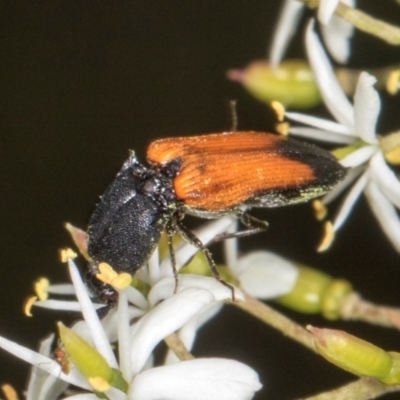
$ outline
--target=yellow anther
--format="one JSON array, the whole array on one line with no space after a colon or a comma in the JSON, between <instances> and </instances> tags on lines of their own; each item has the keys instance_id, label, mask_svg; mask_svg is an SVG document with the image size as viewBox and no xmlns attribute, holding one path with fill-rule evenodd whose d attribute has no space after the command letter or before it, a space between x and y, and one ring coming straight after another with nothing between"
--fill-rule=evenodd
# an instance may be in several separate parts
<instances>
[{"instance_id":1,"label":"yellow anther","mask_svg":"<svg viewBox=\"0 0 400 400\"><path fill-rule=\"evenodd\" d=\"M397 93L399 86L400 70L394 70L392 71L391 71L386 82L386 89L389 94L394 95Z\"/></svg>"},{"instance_id":2,"label":"yellow anther","mask_svg":"<svg viewBox=\"0 0 400 400\"><path fill-rule=\"evenodd\" d=\"M75 253L72 249L68 248L64 249L61 249L60 252L60 258L61 262L65 263L68 262L68 259L74 259L77 257L77 253Z\"/></svg>"},{"instance_id":3,"label":"yellow anther","mask_svg":"<svg viewBox=\"0 0 400 400\"><path fill-rule=\"evenodd\" d=\"M25 302L23 308L24 314L29 317L32 317L31 309L33 305L37 300L38 298L35 296L30 296Z\"/></svg>"},{"instance_id":4,"label":"yellow anther","mask_svg":"<svg viewBox=\"0 0 400 400\"><path fill-rule=\"evenodd\" d=\"M4 394L6 400L18 400L18 396L16 390L9 384L3 384L1 387L2 390Z\"/></svg>"},{"instance_id":5,"label":"yellow anther","mask_svg":"<svg viewBox=\"0 0 400 400\"><path fill-rule=\"evenodd\" d=\"M117 289L122 290L128 287L131 283L132 279L131 275L127 273L123 273L119 274L107 263L103 262L104 263L100 263L98 267L101 273L96 274L96 277L103 282L113 286Z\"/></svg>"},{"instance_id":6,"label":"yellow anther","mask_svg":"<svg viewBox=\"0 0 400 400\"><path fill-rule=\"evenodd\" d=\"M280 122L275 125L275 129L279 134L283 136L287 136L289 135L289 131L290 125L288 122Z\"/></svg>"},{"instance_id":7,"label":"yellow anther","mask_svg":"<svg viewBox=\"0 0 400 400\"><path fill-rule=\"evenodd\" d=\"M283 104L278 101L272 101L271 104L272 109L275 111L277 118L279 122L282 122L284 119L285 108Z\"/></svg>"},{"instance_id":8,"label":"yellow anther","mask_svg":"<svg viewBox=\"0 0 400 400\"><path fill-rule=\"evenodd\" d=\"M43 301L47 299L48 297L48 291L49 283L50 283L48 279L44 277L40 277L34 284L34 290L39 300Z\"/></svg>"},{"instance_id":9,"label":"yellow anther","mask_svg":"<svg viewBox=\"0 0 400 400\"><path fill-rule=\"evenodd\" d=\"M396 148L392 150L385 153L384 156L387 162L388 162L393 165L400 165L400 148Z\"/></svg>"},{"instance_id":10,"label":"yellow anther","mask_svg":"<svg viewBox=\"0 0 400 400\"><path fill-rule=\"evenodd\" d=\"M115 288L121 290L123 290L130 286L132 280L132 276L128 273L120 273L116 278L112 280L111 285Z\"/></svg>"},{"instance_id":11,"label":"yellow anther","mask_svg":"<svg viewBox=\"0 0 400 400\"><path fill-rule=\"evenodd\" d=\"M100 273L96 274L96 277L103 282L109 284L118 276L117 272L108 264L104 262L103 262L98 265L98 266Z\"/></svg>"},{"instance_id":12,"label":"yellow anther","mask_svg":"<svg viewBox=\"0 0 400 400\"><path fill-rule=\"evenodd\" d=\"M312 208L313 206L315 218L319 221L320 221L324 220L328 212L327 207L319 200L314 200L312 203Z\"/></svg>"},{"instance_id":13,"label":"yellow anther","mask_svg":"<svg viewBox=\"0 0 400 400\"><path fill-rule=\"evenodd\" d=\"M334 240L335 236L335 232L333 226L333 224L329 221L327 221L324 226L324 237L323 237L321 242L317 248L317 251L320 252L326 251L331 245Z\"/></svg>"},{"instance_id":14,"label":"yellow anther","mask_svg":"<svg viewBox=\"0 0 400 400\"><path fill-rule=\"evenodd\" d=\"M393 165L400 165L400 131L396 131L386 135L387 136L380 137L380 146L387 162Z\"/></svg>"}]
</instances>

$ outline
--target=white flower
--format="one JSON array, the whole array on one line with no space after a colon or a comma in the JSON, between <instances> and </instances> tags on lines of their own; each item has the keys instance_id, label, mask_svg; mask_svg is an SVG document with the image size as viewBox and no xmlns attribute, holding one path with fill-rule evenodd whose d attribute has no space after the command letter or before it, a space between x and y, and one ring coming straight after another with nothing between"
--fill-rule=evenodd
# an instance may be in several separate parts
<instances>
[{"instance_id":1,"label":"white flower","mask_svg":"<svg viewBox=\"0 0 400 400\"><path fill-rule=\"evenodd\" d=\"M160 263L158 251L155 251L148 263L150 268L144 268L138 272L137 276L143 281L149 284L152 289L147 298L138 290L133 287L128 287L125 292L131 305L136 309L136 316L140 316L160 301L165 299L173 295L175 288L175 282L171 263L171 259L169 255ZM231 291L225 286L221 284L212 278L186 274L184 275L179 275L178 292L189 287L198 287L212 290L218 300L225 300L231 296ZM237 218L228 216L213 221L204 225L194 233L202 243L206 245L217 236L226 232L235 222ZM80 301L73 301L50 299L45 299L44 295L42 300L34 302L34 306L58 310L75 311L79 312L82 310ZM189 262L200 249L183 240L175 250L176 267L178 271ZM46 293L61 295L75 295L75 290L72 285L64 284L59 285L50 285L45 287ZM235 295L237 299L244 299L239 289L235 289ZM104 306L103 304L94 304L95 310Z\"/></svg>"},{"instance_id":2,"label":"white flower","mask_svg":"<svg viewBox=\"0 0 400 400\"><path fill-rule=\"evenodd\" d=\"M319 40L313 29L313 22L309 23L306 34L306 43L309 60L313 70L325 104L337 121L335 122L298 113L287 112L286 116L290 119L306 124L310 127L291 127L290 132L296 135L334 143L353 144L354 150L341 160L342 165L351 168L346 179L324 198L323 202L327 204L358 177L358 181L349 192L333 224L334 231L340 229L350 212L355 202L364 190L372 210L386 235L398 252L400 252L400 220L394 207L400 208L400 182L386 163L375 128L380 110L380 101L377 93L373 86L377 79L365 72L361 73L358 82L352 105L347 98L336 79L331 66Z\"/></svg>"},{"instance_id":3,"label":"white flower","mask_svg":"<svg viewBox=\"0 0 400 400\"><path fill-rule=\"evenodd\" d=\"M117 313L117 335L119 356L117 361L109 340L107 331L99 319L78 271L73 261L69 260L68 264L74 287L85 321L75 326L75 330L84 336L102 356L110 367L119 370L128 384L127 393L112 387L104 393L109 397L116 400L160 399L193 399L212 400L222 399L245 400L252 398L255 392L261 388L256 372L249 367L236 361L220 359L196 359L155 368L151 368L151 353L160 340L179 329L197 314L219 300L221 292L214 294L212 290L193 287L180 289L179 293L172 295L146 312L135 324L131 325L128 300L128 296L125 290L120 292ZM63 373L60 366L49 356L50 338L42 346L42 354L30 350L8 340L0 337L0 347L21 358L46 372L46 379L51 377L53 381L31 380L28 391L28 400L39 400L53 398L55 387L60 381L67 382L88 391L92 391L90 383L76 368L72 368L69 374ZM69 397L67 399L95 399L93 392ZM231 294L227 288L225 298L230 298ZM154 298L162 298L158 293ZM154 287L152 291L159 290Z\"/></svg>"},{"instance_id":4,"label":"white flower","mask_svg":"<svg viewBox=\"0 0 400 400\"><path fill-rule=\"evenodd\" d=\"M247 254L241 257L234 268L235 272L235 277L239 280L241 288L247 293L256 298L264 300L271 299L291 292L296 283L298 276L298 270L292 263L273 253L265 251L256 251Z\"/></svg>"},{"instance_id":5,"label":"white flower","mask_svg":"<svg viewBox=\"0 0 400 400\"><path fill-rule=\"evenodd\" d=\"M234 400L251 399L255 391L261 388L256 374L253 370L241 363L235 361L213 358L208 359L200 359L182 362L177 364L155 368L144 372L137 376L133 382L129 394L129 398L136 400L157 400L161 399L188 400Z\"/></svg>"},{"instance_id":6,"label":"white flower","mask_svg":"<svg viewBox=\"0 0 400 400\"><path fill-rule=\"evenodd\" d=\"M334 12L340 0L321 0L318 9L318 19L321 24L321 31L327 47L329 51L336 61L343 63L347 62L350 54L350 40L353 34L354 29L352 25L340 18L335 16ZM276 67L281 61L285 52L289 42L295 33L306 4L296 0L285 0L274 35L269 57L271 66ZM342 3L352 7L355 7L355 0L342 0Z\"/></svg>"},{"instance_id":7,"label":"white flower","mask_svg":"<svg viewBox=\"0 0 400 400\"><path fill-rule=\"evenodd\" d=\"M154 376L151 359L151 353L156 344L169 333L177 332L189 352L193 345L199 328L219 312L225 301L231 299L232 291L212 277L184 274L180 274L177 294L173 295L175 286L169 255L159 264L157 253L151 260L150 271L142 270L139 276L152 286L146 298L138 291L131 287L121 291L117 309L112 309L104 319L99 322L95 310L102 305L94 305L90 302L77 270L70 264L74 287L66 285L51 285L47 287L48 293L69 294L77 292L78 301L45 300L36 302L38 306L82 311L86 321L80 321L72 328L94 347L102 350L103 357L115 368L119 368L131 383L130 392L135 399L140 398L140 384L147 385L148 380ZM290 292L295 284L299 271L285 260L271 253L265 252L253 252L237 260L237 239L225 241L228 262L232 273L239 282L241 287L249 294L262 299L273 298ZM191 374L192 368L197 374L206 361L200 360L185 362L187 375L174 378L170 376L174 371L180 371L180 367L168 369L167 366L181 363L170 349L163 367L154 370L166 376L171 383L169 391L174 387L182 387L176 380L181 379L189 382L188 386L194 387ZM195 233L205 245L219 234L236 231L237 227L237 219L233 217L225 217L206 224ZM182 242L176 249L176 257L178 270L191 259L198 249L186 242ZM241 380L232 376L233 381L223 381L232 374L227 372L216 384L221 386L232 387L232 393L226 393L227 398L242 398ZM198 398L208 398L204 391L209 392L205 380L211 379L218 369L226 370L225 362L213 358L211 372L204 377L205 381L199 381ZM119 355L118 364L110 349L108 343L118 341ZM236 300L244 300L243 294L239 289L235 289ZM185 392L174 391L174 398L185 397ZM146 399L157 398L157 393L151 394L143 392ZM244 368L241 372L247 376L255 373ZM139 319L134 325L130 326L128 321ZM252 397L254 391L247 390L247 396ZM91 394L79 395L83 398L91 398ZM197 300L190 300L189 293ZM255 387L254 381L249 387Z\"/></svg>"}]
</instances>

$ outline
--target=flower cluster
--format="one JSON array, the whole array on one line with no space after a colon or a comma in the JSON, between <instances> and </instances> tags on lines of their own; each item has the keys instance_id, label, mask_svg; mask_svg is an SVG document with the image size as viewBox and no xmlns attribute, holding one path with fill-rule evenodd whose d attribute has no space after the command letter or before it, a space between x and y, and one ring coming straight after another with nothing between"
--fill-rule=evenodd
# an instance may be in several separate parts
<instances>
[{"instance_id":1,"label":"flower cluster","mask_svg":"<svg viewBox=\"0 0 400 400\"><path fill-rule=\"evenodd\" d=\"M338 5L339 0L320 0L318 8L318 20L321 25L321 32L327 47L336 61L343 63L348 60L350 53L350 40L354 31L354 26L333 14ZM295 32L306 5L298 0L285 0L281 12L273 39L271 44L269 58L272 66L277 67L281 62L288 44ZM355 7L355 0L346 0L341 2L351 7Z\"/></svg>"},{"instance_id":2,"label":"flower cluster","mask_svg":"<svg viewBox=\"0 0 400 400\"><path fill-rule=\"evenodd\" d=\"M32 365L32 372L26 393L27 400L65 399L78 400L110 399L121 400L188 400L250 400L262 386L256 371L239 361L219 358L196 358L191 354L199 329L218 313L226 303L230 302L269 324L341 368L362 377L375 378L373 392L377 396L396 389L388 389L389 385L400 385L400 356L398 352L389 352L342 331L309 327L305 329L263 304L260 300L273 300L296 311L309 314L320 313L328 320L355 319L387 327L400 328L400 309L372 305L363 300L348 280L335 278L309 267L296 264L264 249L239 255L237 238L225 242L225 265L218 267L225 282L234 287L234 296L229 288L212 277L204 254L188 242L177 241L174 262L179 278L174 277L171 256L162 241L144 268L133 277L126 273L118 274L107 264L101 263L98 278L110 285L118 294L118 301L113 308L100 303L91 297L74 260L76 256L71 250L63 251L63 261L67 264L72 284L51 285L45 278L38 281L35 288L37 296L26 303L26 314L31 315L32 306L79 313L80 319L70 328L58 323L58 342L54 334L42 341L38 353L0 336L0 347ZM332 236L319 249L324 250L329 247L335 234L344 224L360 195L364 192L373 213L393 247L400 253L400 182L392 166L400 164L400 132L383 136L376 129L382 103L375 88L376 78L365 71L358 75L352 103L342 88L316 31L316 23L313 18L306 26L305 41L309 67L296 61L290 65L290 73L285 75L286 82L294 85L291 92L285 89L285 104L304 109L312 107L322 99L335 121L285 109L280 103L275 103L281 127L285 126L288 134L340 146L332 152L348 170L347 177L321 200L322 208L348 189L336 218L325 225ZM317 8L317 19L324 43L332 57L339 62L347 62L354 26L338 16L338 10L355 7L355 0L285 0L272 44L269 61L257 62L244 71L230 71L229 77L241 82L258 98L264 101L283 90L280 66L288 43L294 33L306 4ZM214 238L237 232L237 219L232 216L224 216L205 225L194 233L206 247ZM87 250L87 233L68 224L73 240L86 261L90 261ZM338 392L345 399L349 393L368 393L372 380L360 380L358 385ZM162 361L155 361L154 349L163 340L169 349ZM7 399L16 398L10 389L6 390ZM288 125L287 120L303 125Z\"/></svg>"},{"instance_id":3,"label":"flower cluster","mask_svg":"<svg viewBox=\"0 0 400 400\"><path fill-rule=\"evenodd\" d=\"M72 285L48 285L44 289L42 280L36 292L77 296L77 300L45 299L34 302L35 306L58 310L80 311L84 317L69 329L59 324L60 341L66 360L54 359L51 354L54 335L42 342L39 354L4 338L0 338L0 347L32 364L34 368L27 392L27 399L36 400L54 398L63 392L68 383L87 393L67 397L71 399L94 399L98 397L108 399L157 399L161 397L167 399L250 399L261 386L256 372L249 367L237 361L217 358L195 359L188 352L181 360L170 350L163 365L157 367L153 365L152 351L159 342L176 332L186 351L191 349L198 329L218 312L225 300L231 300L231 291L211 277L180 273L178 291L174 293L175 281L172 275L169 254L161 264L153 257L150 269L142 272L140 278L147 282L150 289L147 294L130 285L119 291L118 306L109 311L106 317L100 320L97 312L103 305L93 303L71 256L71 252L66 252L67 259ZM210 224L197 233L205 243L232 226L232 218L226 217ZM185 242L176 253L177 267L181 268L198 250ZM81 248L85 248L85 233L69 226ZM235 289L236 300L244 300L241 290ZM244 281L251 286L245 274L246 267L241 266ZM112 347L118 343L118 355L117 359Z\"/></svg>"},{"instance_id":4,"label":"flower cluster","mask_svg":"<svg viewBox=\"0 0 400 400\"><path fill-rule=\"evenodd\" d=\"M333 224L334 231L338 231L343 224L360 194L364 191L373 212L385 233L397 251L400 252L400 221L395 209L400 207L400 183L396 176L385 160L385 137L381 138L376 132L376 126L381 106L378 94L373 86L376 81L374 77L364 71L360 74L354 96L354 105L350 103L335 77L333 70L318 38L313 27L313 22L309 22L306 33L306 44L309 60L326 106L338 122L335 122L303 114L292 112L284 113L288 119L308 125L307 127L291 126L289 130L291 134L336 144L348 144L345 148L338 149L335 153L341 160L342 165L350 169L346 180L340 184L324 198L323 202L327 204L331 201L356 179L356 182L347 196ZM389 153L394 149L390 148Z\"/></svg>"}]
</instances>

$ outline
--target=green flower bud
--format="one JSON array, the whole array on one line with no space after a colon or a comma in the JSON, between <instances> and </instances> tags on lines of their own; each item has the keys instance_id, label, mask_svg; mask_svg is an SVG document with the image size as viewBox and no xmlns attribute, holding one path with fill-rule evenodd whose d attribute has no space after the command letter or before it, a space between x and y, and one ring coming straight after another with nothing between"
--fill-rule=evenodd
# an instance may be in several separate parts
<instances>
[{"instance_id":1,"label":"green flower bud","mask_svg":"<svg viewBox=\"0 0 400 400\"><path fill-rule=\"evenodd\" d=\"M322 313L325 318L333 320L340 318L341 307L345 296L353 291L352 285L348 281L341 279L334 279L330 276L318 270L304 266L298 266L299 274L295 285L291 292L274 299L279 303L298 312L309 313Z\"/></svg>"},{"instance_id":2,"label":"green flower bud","mask_svg":"<svg viewBox=\"0 0 400 400\"><path fill-rule=\"evenodd\" d=\"M341 279L335 279L325 288L322 299L322 313L325 318L332 320L338 319L341 314L341 307L343 303L345 296L353 291L352 285L348 281Z\"/></svg>"},{"instance_id":3,"label":"green flower bud","mask_svg":"<svg viewBox=\"0 0 400 400\"><path fill-rule=\"evenodd\" d=\"M120 370L116 369L113 368L112 371L113 371L113 375L112 380L110 383L111 386L120 390L126 394L129 388L129 387L128 383L123 376Z\"/></svg>"},{"instance_id":4,"label":"green flower bud","mask_svg":"<svg viewBox=\"0 0 400 400\"><path fill-rule=\"evenodd\" d=\"M277 298L274 300L287 307L302 313L320 313L322 310L322 298L326 289L333 280L333 278L328 275L310 267L302 266L298 266L299 274L295 285L291 292Z\"/></svg>"},{"instance_id":5,"label":"green flower bud","mask_svg":"<svg viewBox=\"0 0 400 400\"><path fill-rule=\"evenodd\" d=\"M63 345L63 348L76 367L82 374L86 378L100 378L109 384L113 381L114 373L112 369L108 364L102 355L80 336L75 332L59 322L58 325L60 339Z\"/></svg>"},{"instance_id":6,"label":"green flower bud","mask_svg":"<svg viewBox=\"0 0 400 400\"><path fill-rule=\"evenodd\" d=\"M307 109L315 106L319 104L321 99L318 87L314 79L310 66L304 60L286 60L273 70L266 61L257 61L250 64L243 70L233 70L228 72L228 78L239 82L255 97L259 100L268 104L273 101L278 101L288 107L292 107L302 109Z\"/></svg>"},{"instance_id":7,"label":"green flower bud","mask_svg":"<svg viewBox=\"0 0 400 400\"><path fill-rule=\"evenodd\" d=\"M394 365L394 361L389 353L368 342L358 338L343 331L327 329L321 329L310 327L307 329L314 335L314 342L318 353L330 362L343 369L357 375L362 376L374 377L382 381L386 378L393 377L392 369ZM399 376L398 369L393 376Z\"/></svg>"},{"instance_id":8,"label":"green flower bud","mask_svg":"<svg viewBox=\"0 0 400 400\"><path fill-rule=\"evenodd\" d=\"M387 353L391 356L393 363L392 368L389 374L386 376L380 379L380 381L388 385L399 385L400 383L400 353L394 352L389 352Z\"/></svg>"}]
</instances>

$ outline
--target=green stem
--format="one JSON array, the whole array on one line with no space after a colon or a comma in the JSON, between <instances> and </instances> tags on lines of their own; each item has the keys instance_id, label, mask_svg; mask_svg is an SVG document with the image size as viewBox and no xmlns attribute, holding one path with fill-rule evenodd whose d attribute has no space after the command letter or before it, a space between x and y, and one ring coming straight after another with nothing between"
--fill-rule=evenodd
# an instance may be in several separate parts
<instances>
[{"instance_id":1,"label":"green stem","mask_svg":"<svg viewBox=\"0 0 400 400\"><path fill-rule=\"evenodd\" d=\"M375 18L357 9L351 7L343 3L339 2L339 3L335 11L335 14L348 22L360 30L364 32L368 33L381 39L392 45L400 45L400 28ZM319 4L319 0L299 0L304 3L310 8L316 8Z\"/></svg>"},{"instance_id":2,"label":"green stem","mask_svg":"<svg viewBox=\"0 0 400 400\"><path fill-rule=\"evenodd\" d=\"M343 320L351 320L364 321L376 325L391 328L395 328L400 329L400 308L386 307L373 304L362 299L358 293L353 292L347 295L343 300L341 308L340 315Z\"/></svg>"},{"instance_id":3,"label":"green stem","mask_svg":"<svg viewBox=\"0 0 400 400\"><path fill-rule=\"evenodd\" d=\"M332 391L321 393L301 400L351 400L355 399L360 400L364 400L375 399L387 393L400 391L400 386L389 386L381 383L375 379L371 378L362 378L354 382L352 382Z\"/></svg>"},{"instance_id":4,"label":"green stem","mask_svg":"<svg viewBox=\"0 0 400 400\"><path fill-rule=\"evenodd\" d=\"M286 336L300 343L311 350L316 352L313 339L313 335L304 328L265 304L245 294L245 301L239 301L231 303L259 319L267 324L280 331Z\"/></svg>"},{"instance_id":5,"label":"green stem","mask_svg":"<svg viewBox=\"0 0 400 400\"><path fill-rule=\"evenodd\" d=\"M339 2L335 12L335 14L347 21L362 31L375 36L393 45L400 45L400 29L396 26L390 24L372 17L361 11L348 6L343 3Z\"/></svg>"},{"instance_id":6,"label":"green stem","mask_svg":"<svg viewBox=\"0 0 400 400\"><path fill-rule=\"evenodd\" d=\"M182 361L191 360L195 358L187 349L179 337L176 333L173 333L164 338L164 340L168 347L173 351L180 361Z\"/></svg>"}]
</instances>

